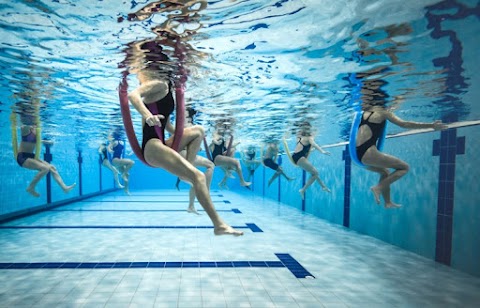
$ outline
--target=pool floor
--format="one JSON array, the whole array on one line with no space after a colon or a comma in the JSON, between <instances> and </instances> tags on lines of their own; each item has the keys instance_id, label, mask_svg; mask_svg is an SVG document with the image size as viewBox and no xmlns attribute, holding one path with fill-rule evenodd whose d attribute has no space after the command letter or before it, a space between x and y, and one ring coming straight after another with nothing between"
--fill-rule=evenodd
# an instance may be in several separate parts
<instances>
[{"instance_id":1,"label":"pool floor","mask_svg":"<svg viewBox=\"0 0 480 308\"><path fill-rule=\"evenodd\" d=\"M228 191L212 191L212 198L219 213L227 222L245 232L243 237L214 236L211 221L197 202L200 216L187 212L188 191L163 190L159 191L133 191L130 197L118 192L95 197L6 223L0 225L0 307L271 307L477 307L480 302L480 278L474 277L375 239L327 222L288 206L256 196L250 196Z\"/></svg>"}]
</instances>

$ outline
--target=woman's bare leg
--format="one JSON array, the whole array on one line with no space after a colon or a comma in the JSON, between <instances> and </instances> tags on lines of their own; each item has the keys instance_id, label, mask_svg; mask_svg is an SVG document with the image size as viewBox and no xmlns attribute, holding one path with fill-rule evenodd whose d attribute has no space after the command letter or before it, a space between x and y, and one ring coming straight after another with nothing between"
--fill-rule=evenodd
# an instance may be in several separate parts
<instances>
[{"instance_id":1,"label":"woman's bare leg","mask_svg":"<svg viewBox=\"0 0 480 308\"><path fill-rule=\"evenodd\" d=\"M129 194L129 170L133 167L134 163L134 161L129 159L125 159L115 158L112 161L113 166L115 167L121 172L124 185L123 189L128 196Z\"/></svg>"},{"instance_id":2,"label":"woman's bare leg","mask_svg":"<svg viewBox=\"0 0 480 308\"><path fill-rule=\"evenodd\" d=\"M150 165L162 168L175 175L191 183L195 190L196 197L210 218L214 226L214 233L217 235L227 234L236 236L243 235L243 232L235 230L223 221L215 209L207 187L205 175L191 164L179 154L165 145L159 139L152 139L145 145L145 159Z\"/></svg>"},{"instance_id":3,"label":"woman's bare leg","mask_svg":"<svg viewBox=\"0 0 480 308\"><path fill-rule=\"evenodd\" d=\"M390 185L405 175L409 170L409 165L405 162L393 156L379 152L375 147L371 147L365 154L362 159L362 163L370 167L386 169L391 168L395 169L395 171L380 179L379 183L371 189L374 194L377 204L381 203L380 202L380 194L384 195L388 195L385 201L385 207L400 207L401 205L396 204L390 200Z\"/></svg>"},{"instance_id":4,"label":"woman's bare leg","mask_svg":"<svg viewBox=\"0 0 480 308\"><path fill-rule=\"evenodd\" d=\"M281 169L277 169L273 176L269 179L268 184L268 188L274 181L274 180L280 176L281 172L278 171Z\"/></svg>"},{"instance_id":5,"label":"woman's bare leg","mask_svg":"<svg viewBox=\"0 0 480 308\"><path fill-rule=\"evenodd\" d=\"M196 166L195 164L198 160L197 154L203 141L204 135L204 129L200 126L196 125L188 128L185 128L183 134L181 141L179 145L179 149L182 149L181 156L185 158L188 162ZM189 192L189 205L187 211L191 213L199 214L196 210L194 205L195 197L195 190L192 185ZM210 174L205 174L207 179L207 183L210 184L213 170L213 166L210 171L208 167L206 173L210 172ZM166 141L166 144L170 146L173 142L173 138L171 138Z\"/></svg>"},{"instance_id":6,"label":"woman's bare leg","mask_svg":"<svg viewBox=\"0 0 480 308\"><path fill-rule=\"evenodd\" d=\"M72 190L76 185L76 183L68 186L64 183L56 168L52 165L44 161L28 158L25 162L22 167L32 170L37 170L39 171L32 180L31 184L27 187L26 191L38 198L41 195L34 189L38 183L44 176L50 172L52 176L57 183L62 189L66 193Z\"/></svg>"},{"instance_id":7,"label":"woman's bare leg","mask_svg":"<svg viewBox=\"0 0 480 308\"><path fill-rule=\"evenodd\" d=\"M48 164L47 164L42 161L35 159L28 158L24 163L22 166L23 167L27 169L33 170L37 170L38 172L34 177L29 185L26 190L29 193L35 197L39 197L40 195L35 189L38 183L50 170Z\"/></svg>"},{"instance_id":8,"label":"woman's bare leg","mask_svg":"<svg viewBox=\"0 0 480 308\"><path fill-rule=\"evenodd\" d=\"M390 184L383 189L384 190L378 191L372 187L371 190L374 194L375 200L377 204L380 204L380 194L381 194L385 202L385 207L388 208L398 208L402 206L391 201L390 190ZM366 168L369 170L380 174L379 184L388 177L390 173L388 169L384 168L374 167L369 166L371 167Z\"/></svg>"},{"instance_id":9,"label":"woman's bare leg","mask_svg":"<svg viewBox=\"0 0 480 308\"><path fill-rule=\"evenodd\" d=\"M286 175L281 167L278 167L277 171L276 172L269 181L268 184L269 187L273 181L278 177L281 176L285 177L288 181L292 181L294 179L292 178L291 178Z\"/></svg>"},{"instance_id":10,"label":"woman's bare leg","mask_svg":"<svg viewBox=\"0 0 480 308\"><path fill-rule=\"evenodd\" d=\"M304 187L299 190L300 193L302 197L303 200L306 189L307 190L316 180L325 192L330 192L330 189L325 185L321 179L320 179L318 170L304 157L303 157L298 160L297 165L307 172L311 174L311 176L304 186Z\"/></svg>"},{"instance_id":11,"label":"woman's bare leg","mask_svg":"<svg viewBox=\"0 0 480 308\"><path fill-rule=\"evenodd\" d=\"M50 172L52 176L57 183L62 189L65 193L67 193L73 189L76 185L76 183L73 184L68 186L66 185L58 172L55 166L51 165L50 166Z\"/></svg>"},{"instance_id":12,"label":"woman's bare leg","mask_svg":"<svg viewBox=\"0 0 480 308\"><path fill-rule=\"evenodd\" d=\"M120 172L113 166L110 163L106 158L104 161L103 159L102 165L108 169L113 173L114 177L114 179L116 183L119 188L124 188L124 187L119 181L119 174Z\"/></svg>"},{"instance_id":13,"label":"woman's bare leg","mask_svg":"<svg viewBox=\"0 0 480 308\"><path fill-rule=\"evenodd\" d=\"M231 168L235 170L239 177L240 183L240 185L246 187L251 185L251 182L246 182L243 176L242 170L240 164L240 162L236 159L232 157L222 155L218 155L215 159L215 165L217 166Z\"/></svg>"}]
</instances>

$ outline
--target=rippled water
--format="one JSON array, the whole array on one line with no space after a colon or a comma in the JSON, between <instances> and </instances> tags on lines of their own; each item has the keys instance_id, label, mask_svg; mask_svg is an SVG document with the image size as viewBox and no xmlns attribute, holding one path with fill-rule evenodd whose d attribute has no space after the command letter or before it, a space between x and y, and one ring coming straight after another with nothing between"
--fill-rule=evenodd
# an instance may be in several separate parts
<instances>
[{"instance_id":1,"label":"rippled water","mask_svg":"<svg viewBox=\"0 0 480 308\"><path fill-rule=\"evenodd\" d=\"M186 65L191 72L187 81L186 102L201 112L196 120L210 129L218 119L232 119L235 138L245 144L260 141L267 137L280 137L298 121L309 119L318 130L317 143L322 144L339 142L347 139L353 107L363 101L384 101L395 107L399 115L411 120L426 121L442 119L446 122L480 119L480 109L477 102L480 91L474 87L480 81L476 74L480 68L478 52L479 1L384 0L380 1L352 0L296 0L208 1L203 8L200 1L125 1L107 0L1 1L0 18L1 117L2 143L9 138L5 128L10 127L9 116L11 111L33 113L39 112L45 137L74 136L81 147L96 147L114 128L122 126L117 90L123 68L117 67L125 58L127 44L153 39L166 24L177 26L174 31L184 35L197 30L187 39L192 51ZM128 78L131 89L138 84L133 74ZM139 12L146 7L157 7L157 12ZM134 112L135 126L140 131L139 115ZM179 21L179 15L189 17L189 22ZM173 4L190 9L173 9Z\"/></svg>"}]
</instances>

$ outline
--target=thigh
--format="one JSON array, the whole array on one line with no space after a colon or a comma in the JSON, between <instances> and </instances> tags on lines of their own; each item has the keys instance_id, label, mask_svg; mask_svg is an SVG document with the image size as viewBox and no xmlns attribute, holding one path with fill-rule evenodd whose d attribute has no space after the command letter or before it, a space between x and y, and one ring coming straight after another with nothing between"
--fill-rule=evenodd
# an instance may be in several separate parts
<instances>
[{"instance_id":1,"label":"thigh","mask_svg":"<svg viewBox=\"0 0 480 308\"><path fill-rule=\"evenodd\" d=\"M392 168L396 169L405 168L408 164L398 158L391 155L385 154L379 151L374 147L370 147L364 155L362 159L362 163L370 167L385 168Z\"/></svg>"},{"instance_id":2,"label":"thigh","mask_svg":"<svg viewBox=\"0 0 480 308\"><path fill-rule=\"evenodd\" d=\"M202 138L203 136L203 130L202 128L197 126L193 126L193 127L184 128L182 137L179 145L179 149L182 150L186 148L191 142L198 138ZM165 142L167 146L171 146L173 143L173 137L172 137L165 141Z\"/></svg>"},{"instance_id":3,"label":"thigh","mask_svg":"<svg viewBox=\"0 0 480 308\"><path fill-rule=\"evenodd\" d=\"M134 162L129 159L114 158L112 161L112 164L115 166L120 168L132 164L130 163Z\"/></svg>"},{"instance_id":4,"label":"thigh","mask_svg":"<svg viewBox=\"0 0 480 308\"><path fill-rule=\"evenodd\" d=\"M181 178L185 178L191 180L195 177L195 172L200 172L196 168L178 153L162 143L159 139L150 139L145 146L144 155L146 160L148 164L154 167L158 167L164 169L173 174Z\"/></svg>"},{"instance_id":5,"label":"thigh","mask_svg":"<svg viewBox=\"0 0 480 308\"><path fill-rule=\"evenodd\" d=\"M194 164L197 167L204 167L208 168L210 167L214 167L214 164L208 159L204 157L200 156L197 155L195 159Z\"/></svg>"},{"instance_id":6,"label":"thigh","mask_svg":"<svg viewBox=\"0 0 480 308\"><path fill-rule=\"evenodd\" d=\"M216 166L231 168L229 167L235 167L236 165L236 159L231 157L222 155L217 155L214 162Z\"/></svg>"},{"instance_id":7,"label":"thigh","mask_svg":"<svg viewBox=\"0 0 480 308\"><path fill-rule=\"evenodd\" d=\"M311 164L307 158L303 157L301 157L297 162L297 166L298 166L304 170L310 173L313 173L317 171L315 167Z\"/></svg>"},{"instance_id":8,"label":"thigh","mask_svg":"<svg viewBox=\"0 0 480 308\"><path fill-rule=\"evenodd\" d=\"M21 167L32 170L41 170L46 168L50 168L50 164L44 161L32 158L28 158Z\"/></svg>"}]
</instances>

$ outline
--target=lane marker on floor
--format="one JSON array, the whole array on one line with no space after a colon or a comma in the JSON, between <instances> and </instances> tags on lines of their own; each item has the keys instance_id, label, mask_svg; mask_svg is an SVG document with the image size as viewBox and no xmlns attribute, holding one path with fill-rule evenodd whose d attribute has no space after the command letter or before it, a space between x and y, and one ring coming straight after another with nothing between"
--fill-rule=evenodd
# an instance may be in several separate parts
<instances>
[{"instance_id":1,"label":"lane marker on floor","mask_svg":"<svg viewBox=\"0 0 480 308\"><path fill-rule=\"evenodd\" d=\"M79 226L71 225L73 226L63 225L52 225L48 226L36 225L12 225L8 226L0 226L0 229L213 229L213 226L154 226L156 225L148 226L133 226L97 225L91 225ZM246 223L245 226L232 226L233 228L238 229L249 229L253 232L264 232L256 224L252 223Z\"/></svg>"},{"instance_id":2,"label":"lane marker on floor","mask_svg":"<svg viewBox=\"0 0 480 308\"><path fill-rule=\"evenodd\" d=\"M169 200L171 201L165 200L81 200L83 201L78 201L78 203L181 203L188 204L188 200L181 201L183 200ZM231 202L227 200L212 200L213 203L220 202L227 203L225 204L230 204ZM196 204L200 203L197 201L195 201Z\"/></svg>"},{"instance_id":3,"label":"lane marker on floor","mask_svg":"<svg viewBox=\"0 0 480 308\"><path fill-rule=\"evenodd\" d=\"M243 268L287 268L297 278L316 278L310 273L304 267L289 254L285 253L277 253L275 254L280 261L201 261L197 262L193 261L183 262L41 262L23 263L19 262L15 263L0 263L0 270L42 269L104 269L127 268Z\"/></svg>"},{"instance_id":4,"label":"lane marker on floor","mask_svg":"<svg viewBox=\"0 0 480 308\"><path fill-rule=\"evenodd\" d=\"M168 209L164 210L136 209L53 209L47 211L52 212L188 212L185 210L178 210ZM231 212L239 214L242 213L240 210L233 208L229 210L220 210L218 209L215 211L220 212ZM199 212L206 212L203 210L196 210Z\"/></svg>"}]
</instances>

